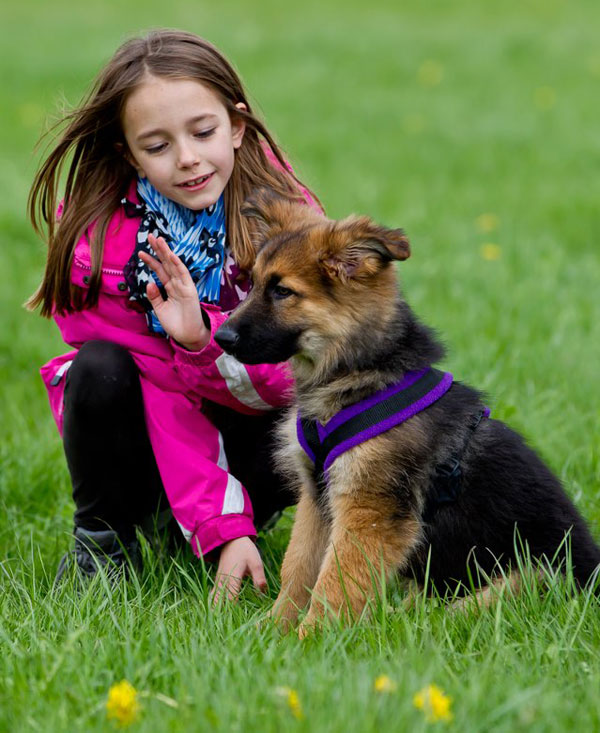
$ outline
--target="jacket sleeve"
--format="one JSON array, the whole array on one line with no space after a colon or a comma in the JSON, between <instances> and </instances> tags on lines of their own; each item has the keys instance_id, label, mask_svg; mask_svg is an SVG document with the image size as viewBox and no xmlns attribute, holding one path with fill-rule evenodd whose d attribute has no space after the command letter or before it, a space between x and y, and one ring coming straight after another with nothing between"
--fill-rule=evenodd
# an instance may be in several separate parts
<instances>
[{"instance_id":1,"label":"jacket sleeve","mask_svg":"<svg viewBox=\"0 0 600 733\"><path fill-rule=\"evenodd\" d=\"M198 395L246 414L258 414L266 410L292 404L294 383L288 364L269 364L245 365L223 351L214 340L214 334L228 316L215 306L203 305L203 310L210 322L211 335L209 343L200 352L189 352L173 341L174 363L175 368L182 380L186 385L190 394Z\"/></svg>"},{"instance_id":2,"label":"jacket sleeve","mask_svg":"<svg viewBox=\"0 0 600 733\"><path fill-rule=\"evenodd\" d=\"M244 487L229 471L222 438L219 432L184 394L167 392L142 377L141 381L148 434L167 497L174 516L196 556L205 555L223 544L239 537L256 535L250 499Z\"/></svg>"}]
</instances>

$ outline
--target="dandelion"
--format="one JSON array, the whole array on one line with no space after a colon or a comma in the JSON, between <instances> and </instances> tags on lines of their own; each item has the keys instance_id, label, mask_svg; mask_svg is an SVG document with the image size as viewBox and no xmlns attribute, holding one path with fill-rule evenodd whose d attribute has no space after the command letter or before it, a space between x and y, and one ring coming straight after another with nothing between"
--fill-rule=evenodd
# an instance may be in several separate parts
<instances>
[{"instance_id":1,"label":"dandelion","mask_svg":"<svg viewBox=\"0 0 600 733\"><path fill-rule=\"evenodd\" d=\"M550 110L556 103L556 91L551 87L547 86L543 86L536 89L534 93L534 102L536 107L541 110Z\"/></svg>"},{"instance_id":2,"label":"dandelion","mask_svg":"<svg viewBox=\"0 0 600 733\"><path fill-rule=\"evenodd\" d=\"M106 705L108 718L116 720L119 725L126 726L132 723L137 719L140 709L135 688L127 680L124 680L112 686L109 690Z\"/></svg>"},{"instance_id":3,"label":"dandelion","mask_svg":"<svg viewBox=\"0 0 600 733\"><path fill-rule=\"evenodd\" d=\"M483 213L476 218L475 222L477 230L482 233L488 234L498 228L500 223L499 217L493 213Z\"/></svg>"},{"instance_id":4,"label":"dandelion","mask_svg":"<svg viewBox=\"0 0 600 733\"><path fill-rule=\"evenodd\" d=\"M444 77L444 67L439 62L430 59L423 62L419 68L417 75L418 80L421 85L428 87L434 87L441 83Z\"/></svg>"},{"instance_id":5,"label":"dandelion","mask_svg":"<svg viewBox=\"0 0 600 733\"><path fill-rule=\"evenodd\" d=\"M276 690L277 694L286 699L289 708L293 716L298 720L302 720L304 717L298 694L296 691L288 687L278 687Z\"/></svg>"},{"instance_id":6,"label":"dandelion","mask_svg":"<svg viewBox=\"0 0 600 733\"><path fill-rule=\"evenodd\" d=\"M429 685L413 695L413 703L416 708L424 712L428 722L436 722L440 720L449 721L453 718L450 709L452 698L444 694L442 690L435 685Z\"/></svg>"},{"instance_id":7,"label":"dandelion","mask_svg":"<svg viewBox=\"0 0 600 733\"><path fill-rule=\"evenodd\" d=\"M481 255L485 260L490 261L495 261L499 259L501 255L501 248L497 244L493 243L484 243L481 247Z\"/></svg>"},{"instance_id":8,"label":"dandelion","mask_svg":"<svg viewBox=\"0 0 600 733\"><path fill-rule=\"evenodd\" d=\"M378 693L392 693L397 689L397 685L391 678L386 675L380 675L375 679L374 684L374 690Z\"/></svg>"}]
</instances>

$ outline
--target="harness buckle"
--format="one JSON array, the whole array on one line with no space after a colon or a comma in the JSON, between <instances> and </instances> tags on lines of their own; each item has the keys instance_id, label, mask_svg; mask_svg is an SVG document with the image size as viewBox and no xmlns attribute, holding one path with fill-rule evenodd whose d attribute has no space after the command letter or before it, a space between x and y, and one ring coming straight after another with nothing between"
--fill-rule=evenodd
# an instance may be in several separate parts
<instances>
[{"instance_id":1,"label":"harness buckle","mask_svg":"<svg viewBox=\"0 0 600 733\"><path fill-rule=\"evenodd\" d=\"M436 489L436 500L438 504L455 502L460 492L462 471L459 460L455 457L451 457L446 463L437 466L435 480L434 484Z\"/></svg>"},{"instance_id":2,"label":"harness buckle","mask_svg":"<svg viewBox=\"0 0 600 733\"><path fill-rule=\"evenodd\" d=\"M449 478L457 476L460 476L461 472L459 460L453 456L447 463L438 465L436 468L436 473L440 476L444 478Z\"/></svg>"}]
</instances>

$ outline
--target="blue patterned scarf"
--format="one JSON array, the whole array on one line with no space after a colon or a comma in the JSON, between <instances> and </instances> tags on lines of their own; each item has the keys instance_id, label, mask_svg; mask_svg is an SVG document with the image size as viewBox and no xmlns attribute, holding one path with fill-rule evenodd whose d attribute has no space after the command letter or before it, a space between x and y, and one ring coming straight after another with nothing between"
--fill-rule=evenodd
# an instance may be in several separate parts
<instances>
[{"instance_id":1,"label":"blue patterned scarf","mask_svg":"<svg viewBox=\"0 0 600 733\"><path fill-rule=\"evenodd\" d=\"M166 299L166 294L160 280L138 257L140 250L156 256L148 241L148 235L162 236L188 269L197 288L199 299L203 302L214 303L219 301L222 273L225 256L225 211L223 193L214 205L199 211L194 211L180 205L163 196L144 178L139 178L136 190L142 204L136 205L124 199L123 202L127 216L141 217L141 223L137 234L135 250L124 269L124 274L130 293L130 299L140 304L146 313L148 327L151 332L166 335L151 306L146 295L146 286L153 278Z\"/></svg>"}]
</instances>

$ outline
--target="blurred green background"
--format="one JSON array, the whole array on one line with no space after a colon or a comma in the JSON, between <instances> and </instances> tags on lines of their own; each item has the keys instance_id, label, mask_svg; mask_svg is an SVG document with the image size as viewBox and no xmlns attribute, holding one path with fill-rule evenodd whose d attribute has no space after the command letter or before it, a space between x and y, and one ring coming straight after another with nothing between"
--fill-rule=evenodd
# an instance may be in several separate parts
<instances>
[{"instance_id":1,"label":"blurred green background","mask_svg":"<svg viewBox=\"0 0 600 733\"><path fill-rule=\"evenodd\" d=\"M0 553L6 568L43 569L49 578L68 541L72 504L62 450L37 370L41 364L65 348L54 325L20 308L41 278L46 251L26 220L26 198L41 152L33 150L40 135L64 108L76 104L119 44L131 35L158 26L180 27L214 41L239 70L253 100L301 177L317 192L331 217L363 212L386 224L404 227L412 242L413 256L398 270L407 298L424 320L441 332L450 350L445 364L459 377L489 392L493 413L520 429L549 462L600 537L600 492L598 368L600 361L599 235L600 167L600 7L596 0L529 0L494 3L480 0L388 2L384 0L304 0L300 3L186 0L85 3L27 0L2 7L0 158L0 405Z\"/></svg>"}]
</instances>

